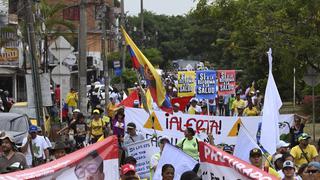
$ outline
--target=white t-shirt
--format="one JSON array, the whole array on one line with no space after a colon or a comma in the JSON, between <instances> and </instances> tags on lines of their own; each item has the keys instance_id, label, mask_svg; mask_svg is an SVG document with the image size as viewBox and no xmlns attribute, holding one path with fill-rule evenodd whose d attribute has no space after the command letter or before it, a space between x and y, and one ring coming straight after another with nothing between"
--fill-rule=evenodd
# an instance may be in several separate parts
<instances>
[{"instance_id":1,"label":"white t-shirt","mask_svg":"<svg viewBox=\"0 0 320 180\"><path fill-rule=\"evenodd\" d=\"M136 136L132 136L132 137L128 134L127 133L124 137L124 145L126 145L136 142L141 141L145 139L143 135L141 133L137 132L136 131Z\"/></svg>"},{"instance_id":2,"label":"white t-shirt","mask_svg":"<svg viewBox=\"0 0 320 180\"><path fill-rule=\"evenodd\" d=\"M44 150L48 148L49 147L47 142L46 141L43 136L39 136L37 135L35 139L32 139L32 143L33 151L34 156L38 158L45 158L44 155ZM25 154L28 166L32 166L32 157L30 147L28 144L28 148L26 153ZM23 139L22 146L24 146L27 142L27 137Z\"/></svg>"}]
</instances>

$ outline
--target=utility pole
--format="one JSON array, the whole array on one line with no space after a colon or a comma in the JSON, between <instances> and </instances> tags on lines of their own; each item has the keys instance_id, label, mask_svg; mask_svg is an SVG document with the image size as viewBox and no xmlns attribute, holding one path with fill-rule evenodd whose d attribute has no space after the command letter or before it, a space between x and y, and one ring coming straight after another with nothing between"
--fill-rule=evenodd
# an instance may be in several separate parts
<instances>
[{"instance_id":1,"label":"utility pole","mask_svg":"<svg viewBox=\"0 0 320 180\"><path fill-rule=\"evenodd\" d=\"M101 6L104 8L101 8L103 12L102 11L101 26L102 26L101 31L101 59L103 62L104 84L105 82L105 107L104 105L105 113L107 113L108 112L107 107L109 100L109 82L108 69L107 52L106 48L107 34L106 28L107 22L106 22L108 18L107 19L106 12L106 5L104 1L105 0L101 0Z\"/></svg>"},{"instance_id":2,"label":"utility pole","mask_svg":"<svg viewBox=\"0 0 320 180\"><path fill-rule=\"evenodd\" d=\"M36 52L35 36L34 25L34 17L32 11L32 1L30 0L26 0L25 3L26 10L27 16L26 15L27 28L29 51L31 55L31 60L30 58L32 69L32 81L34 89L34 102L36 109L37 126L43 126L42 103L42 97L40 81L38 63L40 62L35 58L37 57Z\"/></svg>"},{"instance_id":3,"label":"utility pole","mask_svg":"<svg viewBox=\"0 0 320 180\"><path fill-rule=\"evenodd\" d=\"M86 10L87 0L81 0L80 3L80 20L79 35L78 40L79 38L79 46L78 71L78 75L79 95L78 93L80 111L84 113L85 114L87 114L86 98L87 74L87 58L86 54L87 48L87 17Z\"/></svg>"},{"instance_id":4,"label":"utility pole","mask_svg":"<svg viewBox=\"0 0 320 180\"><path fill-rule=\"evenodd\" d=\"M141 0L140 6L141 5L140 9L141 23L141 28L142 42L142 47L144 43L145 34L144 36L144 18L143 11L144 13L143 6L143 0Z\"/></svg>"},{"instance_id":5,"label":"utility pole","mask_svg":"<svg viewBox=\"0 0 320 180\"><path fill-rule=\"evenodd\" d=\"M121 48L122 60L122 69L124 72L125 68L126 52L126 47L124 37L122 34L121 44ZM124 29L125 25L125 21L124 8L124 0L121 0L121 13L120 24Z\"/></svg>"}]
</instances>

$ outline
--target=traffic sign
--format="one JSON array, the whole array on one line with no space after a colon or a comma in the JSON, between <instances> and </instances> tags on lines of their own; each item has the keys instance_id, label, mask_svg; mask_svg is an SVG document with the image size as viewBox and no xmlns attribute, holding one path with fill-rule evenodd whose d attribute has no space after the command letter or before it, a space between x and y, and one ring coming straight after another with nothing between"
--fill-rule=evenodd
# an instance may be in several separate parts
<instances>
[{"instance_id":1,"label":"traffic sign","mask_svg":"<svg viewBox=\"0 0 320 180\"><path fill-rule=\"evenodd\" d=\"M52 53L54 57L56 57L59 61L60 62L68 56L74 49L71 45L63 36L59 36L49 47L49 51Z\"/></svg>"},{"instance_id":2,"label":"traffic sign","mask_svg":"<svg viewBox=\"0 0 320 180\"><path fill-rule=\"evenodd\" d=\"M304 76L303 79L307 85L312 86L310 87L314 87L317 86L320 82L320 75L314 68L310 67L308 67L307 72Z\"/></svg>"}]
</instances>

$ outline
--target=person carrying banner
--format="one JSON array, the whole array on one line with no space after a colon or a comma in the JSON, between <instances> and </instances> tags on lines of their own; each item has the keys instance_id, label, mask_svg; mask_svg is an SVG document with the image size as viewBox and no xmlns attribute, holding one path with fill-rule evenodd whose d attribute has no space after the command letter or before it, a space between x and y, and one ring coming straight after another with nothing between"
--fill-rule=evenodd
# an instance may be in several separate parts
<instances>
[{"instance_id":1,"label":"person carrying banner","mask_svg":"<svg viewBox=\"0 0 320 180\"><path fill-rule=\"evenodd\" d=\"M12 172L20 170L22 170L28 167L24 154L17 152L17 147L16 149L15 144L13 139L14 138L9 135L6 135L0 138L1 147L3 152L0 156L0 174Z\"/></svg>"},{"instance_id":2,"label":"person carrying banner","mask_svg":"<svg viewBox=\"0 0 320 180\"><path fill-rule=\"evenodd\" d=\"M164 136L160 138L159 142L159 146L160 152L156 153L157 154L152 155L150 162L150 166L151 176L153 176L154 172L155 172L159 161L164 147L166 143L169 143L170 145L170 141L168 137Z\"/></svg>"},{"instance_id":3,"label":"person carrying banner","mask_svg":"<svg viewBox=\"0 0 320 180\"><path fill-rule=\"evenodd\" d=\"M136 125L132 122L131 122L127 124L127 133L124 137L124 146L125 146L132 143L144 140L145 138L141 133L137 133L136 130Z\"/></svg>"},{"instance_id":4,"label":"person carrying banner","mask_svg":"<svg viewBox=\"0 0 320 180\"><path fill-rule=\"evenodd\" d=\"M93 119L89 122L88 127L89 127L89 131L90 143L94 143L97 142L100 137L104 136L104 133L106 128L106 124L102 119L100 116L100 111L97 109L96 108L93 112Z\"/></svg>"},{"instance_id":5,"label":"person carrying banner","mask_svg":"<svg viewBox=\"0 0 320 180\"><path fill-rule=\"evenodd\" d=\"M185 134L185 138L184 138L177 143L176 146L182 149L185 153L189 155L196 160L199 160L199 140L195 137L195 131L191 128L190 127L186 129L184 133Z\"/></svg>"},{"instance_id":6,"label":"person carrying banner","mask_svg":"<svg viewBox=\"0 0 320 180\"><path fill-rule=\"evenodd\" d=\"M292 127L291 125L290 132L290 139L291 147L293 147L299 144L298 139L299 137L304 131L305 124L307 120L307 118L300 116L296 114L294 116L294 123Z\"/></svg>"},{"instance_id":7,"label":"person carrying banner","mask_svg":"<svg viewBox=\"0 0 320 180\"><path fill-rule=\"evenodd\" d=\"M299 168L302 164L307 163L308 163L312 161L317 161L318 157L318 153L315 146L311 144L309 144L309 140L311 137L306 133L302 133L298 139L299 142L300 143L291 149L290 153L294 158L294 162Z\"/></svg>"},{"instance_id":8,"label":"person carrying banner","mask_svg":"<svg viewBox=\"0 0 320 180\"><path fill-rule=\"evenodd\" d=\"M262 151L260 149L256 148L255 148L251 150L250 149L249 157L250 163L254 166L255 166L260 169L261 169L270 174L274 176L280 178L278 179L282 178L280 176L273 168L269 167L263 166L262 157Z\"/></svg>"}]
</instances>

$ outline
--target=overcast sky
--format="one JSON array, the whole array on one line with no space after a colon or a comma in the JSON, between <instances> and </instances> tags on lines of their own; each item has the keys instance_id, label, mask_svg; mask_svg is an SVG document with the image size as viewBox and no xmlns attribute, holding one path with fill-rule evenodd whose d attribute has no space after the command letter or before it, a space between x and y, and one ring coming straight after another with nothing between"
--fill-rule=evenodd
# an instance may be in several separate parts
<instances>
[{"instance_id":1,"label":"overcast sky","mask_svg":"<svg viewBox=\"0 0 320 180\"><path fill-rule=\"evenodd\" d=\"M195 7L196 5L197 4L192 1L194 0L144 0L144 9L154 12L157 14L174 15L183 15L188 13L190 9ZM140 11L140 0L124 0L125 4L125 12L129 11L128 12L129 15L137 15Z\"/></svg>"}]
</instances>

